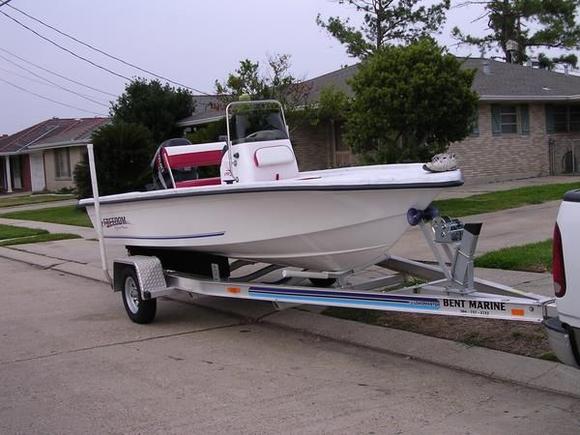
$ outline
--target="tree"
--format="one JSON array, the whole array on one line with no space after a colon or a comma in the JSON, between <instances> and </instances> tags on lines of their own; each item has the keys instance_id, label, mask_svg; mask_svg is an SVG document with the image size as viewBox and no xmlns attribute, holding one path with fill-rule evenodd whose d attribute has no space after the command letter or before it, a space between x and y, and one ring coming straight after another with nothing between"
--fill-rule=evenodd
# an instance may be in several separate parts
<instances>
[{"instance_id":1,"label":"tree","mask_svg":"<svg viewBox=\"0 0 580 435\"><path fill-rule=\"evenodd\" d=\"M224 103L237 100L244 94L255 100L266 99L275 99L281 102L286 112L290 112L306 104L309 88L290 73L290 54L278 54L268 58L268 73L264 74L260 69L259 61L254 62L248 59L241 60L238 69L229 74L225 82L215 81L216 94L221 95Z\"/></svg>"},{"instance_id":2,"label":"tree","mask_svg":"<svg viewBox=\"0 0 580 435\"><path fill-rule=\"evenodd\" d=\"M325 120L344 121L348 116L351 103L351 99L342 91L333 86L323 87L320 93L320 95L316 109L316 119L321 120Z\"/></svg>"},{"instance_id":3,"label":"tree","mask_svg":"<svg viewBox=\"0 0 580 435\"><path fill-rule=\"evenodd\" d=\"M580 0L494 0L490 1L468 1L463 5L468 5L472 3L485 4L485 13L483 17L487 17L490 33L484 37L479 37L464 33L456 26L452 31L453 36L461 42L479 47L482 51L499 48L503 54L503 58L508 62L522 64L529 58L529 51L541 47L562 49L567 50L580 48L580 27L576 21L580 4ZM549 59L543 54L545 67L553 66L554 62L570 63L574 66L576 62L575 56L571 58L566 56L559 58Z\"/></svg>"},{"instance_id":4,"label":"tree","mask_svg":"<svg viewBox=\"0 0 580 435\"><path fill-rule=\"evenodd\" d=\"M426 161L434 154L444 151L451 142L460 140L467 136L474 118L478 100L477 94L471 89L475 71L462 69L461 64L455 57L442 51L432 39L427 38L405 47L384 47L361 63L359 70L350 83L354 93L351 110L346 123L346 139L356 153L360 153L365 161L371 163L391 163L405 161Z\"/></svg>"},{"instance_id":5,"label":"tree","mask_svg":"<svg viewBox=\"0 0 580 435\"><path fill-rule=\"evenodd\" d=\"M232 101L236 101L243 95L247 95L253 100L274 99L279 101L283 106L287 120L291 128L308 121L311 116L310 105L308 101L308 95L311 88L290 73L290 55L285 54L272 56L268 60L268 71L266 75L262 72L258 61L254 62L248 59L240 61L240 65L236 71L229 74L225 82L215 81L216 92L220 97L225 111L225 105Z\"/></svg>"},{"instance_id":6,"label":"tree","mask_svg":"<svg viewBox=\"0 0 580 435\"><path fill-rule=\"evenodd\" d=\"M577 68L578 59L576 55L572 54L565 55L561 55L558 57L549 57L543 53L540 53L538 57L539 67L551 71L555 69L556 65L562 64L571 66L573 68Z\"/></svg>"},{"instance_id":7,"label":"tree","mask_svg":"<svg viewBox=\"0 0 580 435\"><path fill-rule=\"evenodd\" d=\"M104 195L133 191L141 188L150 181L150 170L149 165L155 150L155 143L150 132L146 127L139 124L118 121L98 129L93 135L92 139L94 146L95 160L99 185L99 194ZM92 191L87 156L75 167L74 176L78 197L83 198L92 196Z\"/></svg>"},{"instance_id":8,"label":"tree","mask_svg":"<svg viewBox=\"0 0 580 435\"><path fill-rule=\"evenodd\" d=\"M186 136L189 141L193 144L200 144L214 142L218 141L219 137L226 134L226 125L225 120L222 120L206 124L187 134Z\"/></svg>"},{"instance_id":9,"label":"tree","mask_svg":"<svg viewBox=\"0 0 580 435\"><path fill-rule=\"evenodd\" d=\"M157 144L172 137L181 136L181 130L177 127L176 122L190 115L194 109L193 99L190 92L181 88L174 88L168 84L162 85L160 81L154 80L137 79L127 85L124 92L111 107L110 113L114 122L134 123L143 125L150 130L153 139Z\"/></svg>"},{"instance_id":10,"label":"tree","mask_svg":"<svg viewBox=\"0 0 580 435\"><path fill-rule=\"evenodd\" d=\"M326 30L342 44L346 46L348 55L362 59L386 46L395 42L409 43L439 30L445 20L445 14L450 6L450 0L444 0L429 6L421 5L421 0L339 0L339 3L354 7L359 12L363 13L364 23L359 31L350 24L349 20L338 17L331 17L324 21L319 13L316 19L317 24Z\"/></svg>"},{"instance_id":11,"label":"tree","mask_svg":"<svg viewBox=\"0 0 580 435\"><path fill-rule=\"evenodd\" d=\"M182 136L181 131L176 122L192 114L194 107L193 99L190 92L180 88L174 88L167 84L163 85L157 80L137 79L126 85L124 93L111 105L110 114L113 122L93 134L93 140L101 194L109 194L125 192L141 188L150 181L151 172L149 165L154 153L156 145L169 138ZM90 178L87 160L84 160L76 166L74 175L78 196L91 196Z\"/></svg>"}]
</instances>

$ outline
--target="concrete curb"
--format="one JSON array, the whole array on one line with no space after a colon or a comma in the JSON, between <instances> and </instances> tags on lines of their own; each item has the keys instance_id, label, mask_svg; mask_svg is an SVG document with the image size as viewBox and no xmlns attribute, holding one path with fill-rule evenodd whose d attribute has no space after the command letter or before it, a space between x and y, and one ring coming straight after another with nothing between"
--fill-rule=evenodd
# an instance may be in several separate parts
<instances>
[{"instance_id":1,"label":"concrete curb","mask_svg":"<svg viewBox=\"0 0 580 435\"><path fill-rule=\"evenodd\" d=\"M558 363L521 356L480 347L471 347L461 343L400 330L392 329L346 320L334 318L303 310L295 309L276 311L269 302L198 297L187 294L176 294L174 299L283 328L289 329L379 351L406 357L465 372L541 390L557 393L580 399L580 372L576 369ZM59 260L36 254L28 253L7 248L0 248L0 257L6 258L61 272L107 283L102 271L92 266Z\"/></svg>"}]
</instances>

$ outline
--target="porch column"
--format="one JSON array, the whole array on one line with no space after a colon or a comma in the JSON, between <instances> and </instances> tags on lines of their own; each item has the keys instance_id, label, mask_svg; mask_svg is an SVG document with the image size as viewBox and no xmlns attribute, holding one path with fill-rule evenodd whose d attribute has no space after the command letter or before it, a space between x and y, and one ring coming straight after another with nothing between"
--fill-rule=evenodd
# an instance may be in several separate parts
<instances>
[{"instance_id":1,"label":"porch column","mask_svg":"<svg viewBox=\"0 0 580 435\"><path fill-rule=\"evenodd\" d=\"M7 190L8 193L11 193L12 191L11 170L10 165L10 156L5 156L5 174Z\"/></svg>"}]
</instances>

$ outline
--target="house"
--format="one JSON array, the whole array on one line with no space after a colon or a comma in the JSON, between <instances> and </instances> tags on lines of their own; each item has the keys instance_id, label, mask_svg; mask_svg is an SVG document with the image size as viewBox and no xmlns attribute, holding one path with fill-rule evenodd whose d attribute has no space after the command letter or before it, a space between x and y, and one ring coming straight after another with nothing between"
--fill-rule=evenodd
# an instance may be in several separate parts
<instances>
[{"instance_id":1,"label":"house","mask_svg":"<svg viewBox=\"0 0 580 435\"><path fill-rule=\"evenodd\" d=\"M39 192L74 188L73 175L74 168L81 160L86 144L90 142L91 136L94 131L109 122L109 118L92 118L68 119L52 118L11 135L0 137L0 192L24 191Z\"/></svg>"},{"instance_id":2,"label":"house","mask_svg":"<svg viewBox=\"0 0 580 435\"><path fill-rule=\"evenodd\" d=\"M467 182L475 183L580 172L580 77L486 59L464 59L463 67L477 70L472 88L480 97L477 119L468 138L450 145L450 151L455 152ZM326 121L314 126L303 126L294 130L292 139L301 171L351 165L356 162L347 144L342 139L342 126L340 122ZM359 66L353 65L309 80L304 83L310 88L309 101L315 104L323 88L332 87L351 94L348 81L356 72ZM191 129L223 118L223 113L217 111L211 97L204 96L193 115L181 121L178 125Z\"/></svg>"}]
</instances>

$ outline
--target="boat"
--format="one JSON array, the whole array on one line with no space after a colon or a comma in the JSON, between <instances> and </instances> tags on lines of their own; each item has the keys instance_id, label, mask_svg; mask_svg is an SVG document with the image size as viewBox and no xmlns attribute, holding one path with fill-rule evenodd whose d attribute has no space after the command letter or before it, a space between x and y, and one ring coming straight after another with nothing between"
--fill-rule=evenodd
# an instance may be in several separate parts
<instances>
[{"instance_id":1,"label":"boat","mask_svg":"<svg viewBox=\"0 0 580 435\"><path fill-rule=\"evenodd\" d=\"M142 253L144 249L164 250L175 254L192 252L300 268L311 271L342 272L370 266L388 258L388 251L409 227L408 214L410 209L425 210L442 190L464 184L459 168L432 172L421 163L374 165L300 172L289 136L289 132L281 105L274 101L243 101L229 104L226 109L227 136L224 141L192 145L182 140L162 144L152 161L156 190L109 195L98 198L101 221L96 218L95 198L82 199L79 204L85 207L94 226L101 226L104 241L128 246L130 252Z\"/></svg>"}]
</instances>

